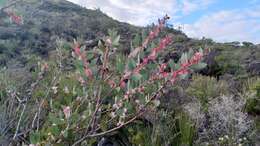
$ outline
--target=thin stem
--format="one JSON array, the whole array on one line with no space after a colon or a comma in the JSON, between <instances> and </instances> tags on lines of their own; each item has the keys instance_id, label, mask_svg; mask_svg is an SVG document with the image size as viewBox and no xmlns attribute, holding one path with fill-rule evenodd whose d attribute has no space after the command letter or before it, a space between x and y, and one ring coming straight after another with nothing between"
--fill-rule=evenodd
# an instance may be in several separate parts
<instances>
[{"instance_id":1,"label":"thin stem","mask_svg":"<svg viewBox=\"0 0 260 146\"><path fill-rule=\"evenodd\" d=\"M151 98L150 97L147 103L146 103L143 109L140 109L138 113L132 118L126 122L121 125L118 126L112 129L99 133L86 135L74 143L72 146L75 146L79 144L86 139L89 138L95 137L102 136L115 131L131 123L141 116L145 113L145 109L158 95L159 94L160 94L163 88L165 88L168 82L167 80L157 91Z\"/></svg>"},{"instance_id":2,"label":"thin stem","mask_svg":"<svg viewBox=\"0 0 260 146\"><path fill-rule=\"evenodd\" d=\"M25 104L23 104L23 109L21 114L20 115L20 116L16 129L15 133L13 137L13 141L15 139L19 130L22 118L24 114L26 107L27 103Z\"/></svg>"}]
</instances>

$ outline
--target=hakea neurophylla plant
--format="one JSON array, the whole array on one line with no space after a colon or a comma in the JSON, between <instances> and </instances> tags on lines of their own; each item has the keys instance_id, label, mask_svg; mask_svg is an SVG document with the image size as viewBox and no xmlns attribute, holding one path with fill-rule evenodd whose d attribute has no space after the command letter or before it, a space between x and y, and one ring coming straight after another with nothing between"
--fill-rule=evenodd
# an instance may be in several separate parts
<instances>
[{"instance_id":1,"label":"hakea neurophylla plant","mask_svg":"<svg viewBox=\"0 0 260 146\"><path fill-rule=\"evenodd\" d=\"M164 27L166 22L169 17L167 16L158 20L158 25L156 25L144 40L140 47L133 48L131 52L127 57L119 53L113 53L119 45L120 38L115 31L109 30L108 36L99 41L98 45L92 49L86 47L79 42L75 40L73 47L72 55L75 59L75 65L78 70L74 73L79 83L79 89L74 89L65 88L63 96L72 93L77 97L70 102L64 103L57 109L52 112L59 111L59 118L61 112L64 119L56 123L54 128L63 127L62 132L57 134L57 132L47 136L55 142L62 141L66 130L72 132L75 136L75 141L73 145L77 145L87 139L108 134L113 132L142 117L146 112L159 106L160 97L163 97L163 89L167 88L173 85L178 79L182 79L194 70L206 66L201 61L204 55L202 49L196 52L190 51L182 55L181 59L177 62L171 59L166 62L161 62L162 58L161 53L168 50L171 45L173 36L167 35L161 39L157 37ZM157 38L159 42L156 47L151 47L150 42ZM58 96L61 91L56 89L58 91L53 95ZM55 134L57 137L53 138Z\"/></svg>"},{"instance_id":2,"label":"hakea neurophylla plant","mask_svg":"<svg viewBox=\"0 0 260 146\"><path fill-rule=\"evenodd\" d=\"M206 66L201 61L204 55L202 50L195 53L192 51L183 54L179 62L173 62L173 60L163 63L157 62L161 59L157 56L166 49L172 42L172 36L168 35L161 39L157 47L151 48L146 52L147 56L137 59L140 53L144 52L144 48L147 48L150 42L157 37L165 25L166 21L170 18L167 16L157 22L159 23L149 34L140 47L135 48L123 61L120 59L113 60L114 57L110 56L110 51L118 45L119 37L115 32L110 31L109 36L104 38L94 50L85 51L87 50L76 41L74 47L73 54L81 63L84 70L80 69L83 75L78 78L80 82L87 87L94 86L95 81L98 85L97 90L94 95L95 106L90 117L88 126L83 137L77 141L74 145L78 144L89 137L101 136L114 131L132 122L143 115L151 107L157 106L154 101L159 100L162 95L162 90L172 84L181 77L181 78L191 72L195 68ZM107 129L100 132L102 121L102 115L109 115L110 118L104 122L108 125L114 125L113 128ZM93 64L93 60L95 56L99 56L98 60L102 61L101 65ZM102 103L107 98L113 101L105 105ZM120 64L126 67L123 69L119 67L113 64ZM157 86L156 90L150 90L149 86ZM152 65L157 65L157 67L150 69ZM107 84L109 89L103 91ZM148 78L142 77L146 75L148 74ZM87 56L92 56L92 58L88 58ZM139 60L136 62L132 60Z\"/></svg>"}]
</instances>

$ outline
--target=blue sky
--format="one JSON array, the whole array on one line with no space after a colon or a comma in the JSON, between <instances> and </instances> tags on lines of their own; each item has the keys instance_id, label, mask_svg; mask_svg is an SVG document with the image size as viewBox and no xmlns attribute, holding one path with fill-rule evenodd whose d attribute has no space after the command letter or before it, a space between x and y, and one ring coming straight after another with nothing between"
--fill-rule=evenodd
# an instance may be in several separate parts
<instances>
[{"instance_id":1,"label":"blue sky","mask_svg":"<svg viewBox=\"0 0 260 146\"><path fill-rule=\"evenodd\" d=\"M125 22L140 26L144 26L153 22L167 13L172 18L170 21L175 27L182 26L184 32L190 37L196 38L207 37L219 42L242 41L249 41L255 43L260 44L260 0L68 0L70 1L90 9L95 9L100 8L104 12L115 19Z\"/></svg>"}]
</instances>

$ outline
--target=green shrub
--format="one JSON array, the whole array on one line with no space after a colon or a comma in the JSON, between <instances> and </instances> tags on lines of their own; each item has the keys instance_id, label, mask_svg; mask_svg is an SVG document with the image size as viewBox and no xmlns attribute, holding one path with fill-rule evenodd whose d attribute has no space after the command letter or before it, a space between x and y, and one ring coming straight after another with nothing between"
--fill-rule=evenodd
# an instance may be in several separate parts
<instances>
[{"instance_id":1,"label":"green shrub","mask_svg":"<svg viewBox=\"0 0 260 146\"><path fill-rule=\"evenodd\" d=\"M143 122L138 122L134 125L130 126L127 127L128 133L129 138L131 143L137 146L139 145L146 146L158 146L165 145L184 146L182 145L192 146L193 144L194 137L196 133L196 130L194 125L187 115L184 112L180 111L175 113L174 111L169 112L161 110L157 112L157 120L152 123L148 124Z\"/></svg>"},{"instance_id":2,"label":"green shrub","mask_svg":"<svg viewBox=\"0 0 260 146\"><path fill-rule=\"evenodd\" d=\"M37 144L53 144L58 142L64 145L75 145L83 143L88 143L93 140L98 140L98 137L114 133L132 123L138 118L144 116L146 112L152 109L156 110L160 103L159 98L163 89L171 86L176 80L185 78L189 72L199 68L205 67L205 64L200 62L203 56L203 49L196 52L192 51L183 54L180 60L176 63L172 61L162 63L159 54L165 50L172 41L169 35L164 38L158 40L159 46L156 45L157 41L150 43L155 37L159 35L160 28L164 26L160 23L148 36L140 47L135 47L127 57L120 54L113 54L111 50L119 46L120 37L115 30L108 30L109 35L103 38L94 49L86 50L85 47L80 45L80 42L75 41L72 55L74 58L74 65L76 69L66 72L62 69L66 53L62 53L62 49L65 45L60 44L56 50L58 58L51 62L40 64L38 76L42 76L34 92L33 96L36 101L40 101L41 117L45 119L41 126L36 128L36 130L31 132L32 143ZM180 143L189 144L193 136L191 127L184 123L188 123L186 117L180 116L179 122L174 124L179 126L179 130L183 135L180 136ZM140 132L135 132L134 136L131 138L133 142L139 145L147 144L146 133ZM134 42L138 45L138 41L136 39ZM165 71L168 67L171 71Z\"/></svg>"},{"instance_id":3,"label":"green shrub","mask_svg":"<svg viewBox=\"0 0 260 146\"><path fill-rule=\"evenodd\" d=\"M191 82L189 87L186 90L189 96L193 96L199 99L199 100L202 105L204 110L207 110L208 105L209 101L216 97L223 95L228 94L228 86L226 82L221 80L219 81L218 81L213 77L198 75L194 75L192 78L192 82Z\"/></svg>"},{"instance_id":4,"label":"green shrub","mask_svg":"<svg viewBox=\"0 0 260 146\"><path fill-rule=\"evenodd\" d=\"M251 78L247 80L244 84L244 88L247 99L246 100L246 111L251 114L256 115L258 115L260 112L260 79L258 78Z\"/></svg>"}]
</instances>

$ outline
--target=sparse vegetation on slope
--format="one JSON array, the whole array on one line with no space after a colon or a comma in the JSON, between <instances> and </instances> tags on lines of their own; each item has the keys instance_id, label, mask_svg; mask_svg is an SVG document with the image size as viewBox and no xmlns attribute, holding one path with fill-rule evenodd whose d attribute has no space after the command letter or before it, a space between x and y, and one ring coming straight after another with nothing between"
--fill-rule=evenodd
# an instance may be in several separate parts
<instances>
[{"instance_id":1,"label":"sparse vegetation on slope","mask_svg":"<svg viewBox=\"0 0 260 146\"><path fill-rule=\"evenodd\" d=\"M210 39L197 40L189 38L182 32L169 28L165 28L164 22L168 17L160 20L158 25L141 28L116 21L104 14L99 10L88 10L63 0L20 0L19 4L13 5L4 12L0 10L0 145L93 145L103 146L110 145L173 146L191 145L234 146L255 146L259 145L260 120L259 116L260 98L259 78L260 72L259 67L260 47L249 42L216 43ZM21 16L22 22L16 23L14 16Z\"/></svg>"}]
</instances>

